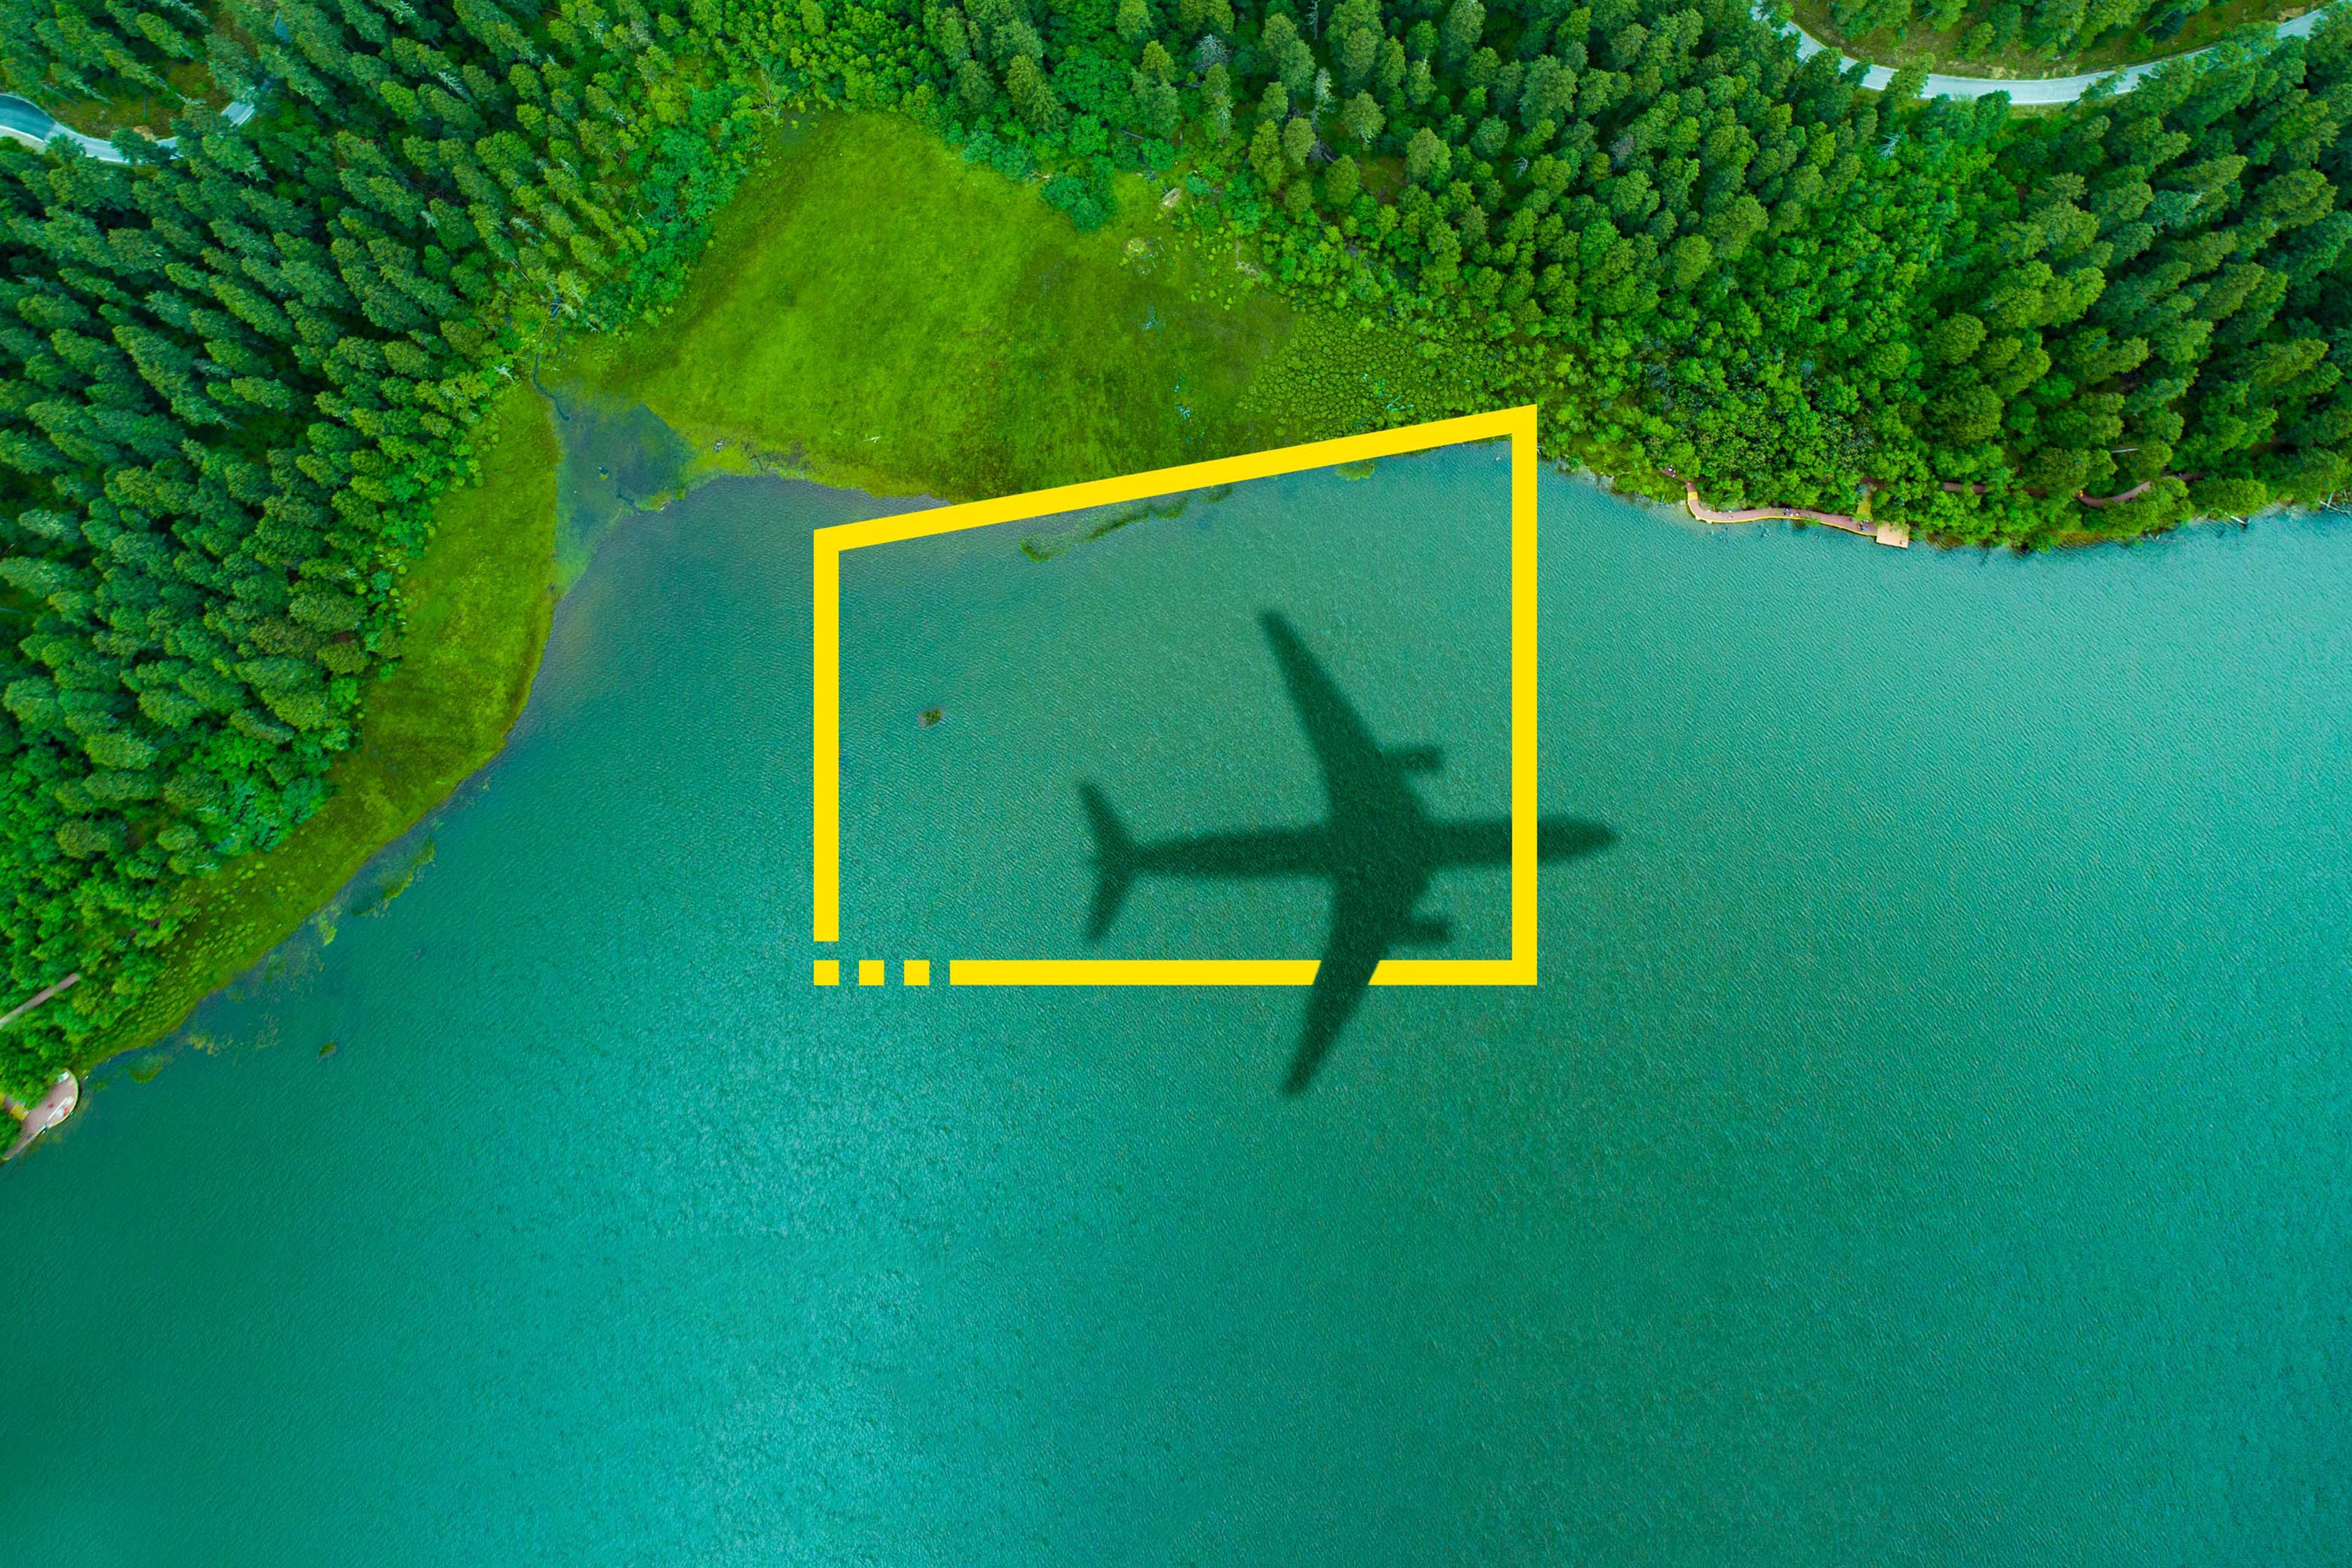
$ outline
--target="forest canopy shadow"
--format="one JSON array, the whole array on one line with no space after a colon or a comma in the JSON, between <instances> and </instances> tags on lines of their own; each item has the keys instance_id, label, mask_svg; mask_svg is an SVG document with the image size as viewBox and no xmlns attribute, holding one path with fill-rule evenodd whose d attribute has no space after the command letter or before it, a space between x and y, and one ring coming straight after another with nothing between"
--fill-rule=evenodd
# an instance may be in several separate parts
<instances>
[{"instance_id":1,"label":"forest canopy shadow","mask_svg":"<svg viewBox=\"0 0 2352 1568\"><path fill-rule=\"evenodd\" d=\"M1357 1006L1379 963L1398 945L1443 945L1452 939L1452 922L1416 912L1437 871L1455 867L1507 865L1512 828L1507 818L1450 823L1430 816L1411 784L1411 775L1436 772L1443 754L1430 746L1384 747L1285 616L1269 609L1259 619L1323 778L1327 819L1311 826L1210 833L1141 842L1131 837L1098 786L1086 782L1077 786L1094 844L1095 889L1087 921L1087 940L1097 944L1107 935L1134 882L1146 876L1198 879L1317 878L1332 882L1330 926L1283 1092L1303 1092ZM1570 859L1605 848L1616 837L1604 825L1553 816L1538 825L1538 858L1544 863Z\"/></svg>"}]
</instances>

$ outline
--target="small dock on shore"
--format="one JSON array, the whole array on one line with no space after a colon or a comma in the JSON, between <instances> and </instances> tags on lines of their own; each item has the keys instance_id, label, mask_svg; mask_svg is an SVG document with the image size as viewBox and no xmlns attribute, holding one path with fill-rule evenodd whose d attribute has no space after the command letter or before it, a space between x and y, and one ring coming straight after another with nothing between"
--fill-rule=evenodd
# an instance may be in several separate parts
<instances>
[{"instance_id":1,"label":"small dock on shore","mask_svg":"<svg viewBox=\"0 0 2352 1568\"><path fill-rule=\"evenodd\" d=\"M22 1123L18 1135L4 1154L0 1152L0 1163L14 1159L47 1130L68 1119L79 1104L79 1083L71 1072L63 1072L40 1100L28 1108L5 1094L0 1094L0 1109ZM19 1017L79 983L83 976L76 971L0 1015L0 1028L4 1028Z\"/></svg>"},{"instance_id":2,"label":"small dock on shore","mask_svg":"<svg viewBox=\"0 0 2352 1568\"><path fill-rule=\"evenodd\" d=\"M0 1163L16 1158L45 1131L68 1119L79 1104L79 1082L70 1072L61 1073L47 1093L29 1109L6 1096L0 1096L0 1108L22 1122L17 1137L4 1154L0 1154Z\"/></svg>"}]
</instances>

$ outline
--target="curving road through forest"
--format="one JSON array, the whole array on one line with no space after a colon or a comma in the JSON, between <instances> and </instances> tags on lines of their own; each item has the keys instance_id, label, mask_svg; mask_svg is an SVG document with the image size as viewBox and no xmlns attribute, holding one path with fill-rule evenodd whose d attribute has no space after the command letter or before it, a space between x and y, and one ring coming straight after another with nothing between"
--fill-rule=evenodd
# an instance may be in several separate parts
<instances>
[{"instance_id":1,"label":"curving road through forest","mask_svg":"<svg viewBox=\"0 0 2352 1568\"><path fill-rule=\"evenodd\" d=\"M89 157L116 163L129 162L110 142L88 135L63 125L33 102L15 94L0 94L0 134L38 148L58 141L70 142ZM232 125L244 123L256 111L253 103L235 100L221 110L223 119ZM167 150L175 148L176 137L157 140L155 145Z\"/></svg>"},{"instance_id":2,"label":"curving road through forest","mask_svg":"<svg viewBox=\"0 0 2352 1568\"><path fill-rule=\"evenodd\" d=\"M2030 79L1998 79L1935 73L1927 77L1923 96L1971 99L2006 91L2015 104L2042 106L2070 103L2083 97L2093 86L2112 77L2119 78L2117 91L2128 91L2147 75L2167 65L2210 52L2210 47L2107 70L2062 77ZM2325 5L2303 16L2276 25L2276 37L2308 37L2331 7ZM1790 21L1780 25L1780 30L1796 37L1800 59L1806 58L1829 47ZM1896 73L1893 67L1870 64L1863 84L1873 90L1885 88ZM1865 63L1841 53L1842 68ZM1759 6L1759 18L1770 20Z\"/></svg>"}]
</instances>

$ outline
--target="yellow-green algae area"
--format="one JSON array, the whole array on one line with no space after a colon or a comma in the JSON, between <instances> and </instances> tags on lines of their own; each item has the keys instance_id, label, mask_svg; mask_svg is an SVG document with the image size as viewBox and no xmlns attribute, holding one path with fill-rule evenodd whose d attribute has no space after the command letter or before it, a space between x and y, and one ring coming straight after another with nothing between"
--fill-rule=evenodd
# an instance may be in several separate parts
<instances>
[{"instance_id":1,"label":"yellow-green algae area","mask_svg":"<svg viewBox=\"0 0 2352 1568\"><path fill-rule=\"evenodd\" d=\"M546 403L528 386L517 386L494 404L470 435L477 478L453 486L436 505L434 536L410 563L402 585L406 620L397 667L368 689L356 746L334 766L331 798L275 848L238 858L215 874L186 882L179 895L183 922L171 945L172 963L132 1013L89 1052L86 1065L153 1041L179 1026L201 1000L259 960L324 904L381 848L415 825L499 750L526 699L548 629L554 596L557 446Z\"/></svg>"}]
</instances>

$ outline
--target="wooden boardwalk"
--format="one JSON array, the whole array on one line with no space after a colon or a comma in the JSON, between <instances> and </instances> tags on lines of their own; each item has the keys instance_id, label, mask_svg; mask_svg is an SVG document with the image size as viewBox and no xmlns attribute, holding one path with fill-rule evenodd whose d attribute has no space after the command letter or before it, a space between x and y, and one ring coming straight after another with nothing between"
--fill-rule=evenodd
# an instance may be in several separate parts
<instances>
[{"instance_id":1,"label":"wooden boardwalk","mask_svg":"<svg viewBox=\"0 0 2352 1568\"><path fill-rule=\"evenodd\" d=\"M1686 503L1694 517L1710 523L1738 523L1781 520L1814 522L1848 531L1891 547L1907 548L1910 542L1908 528L1899 523L1875 522L1866 518L1803 508L1772 507L1725 510L1708 507L1701 499L1695 486L1685 479Z\"/></svg>"}]
</instances>

